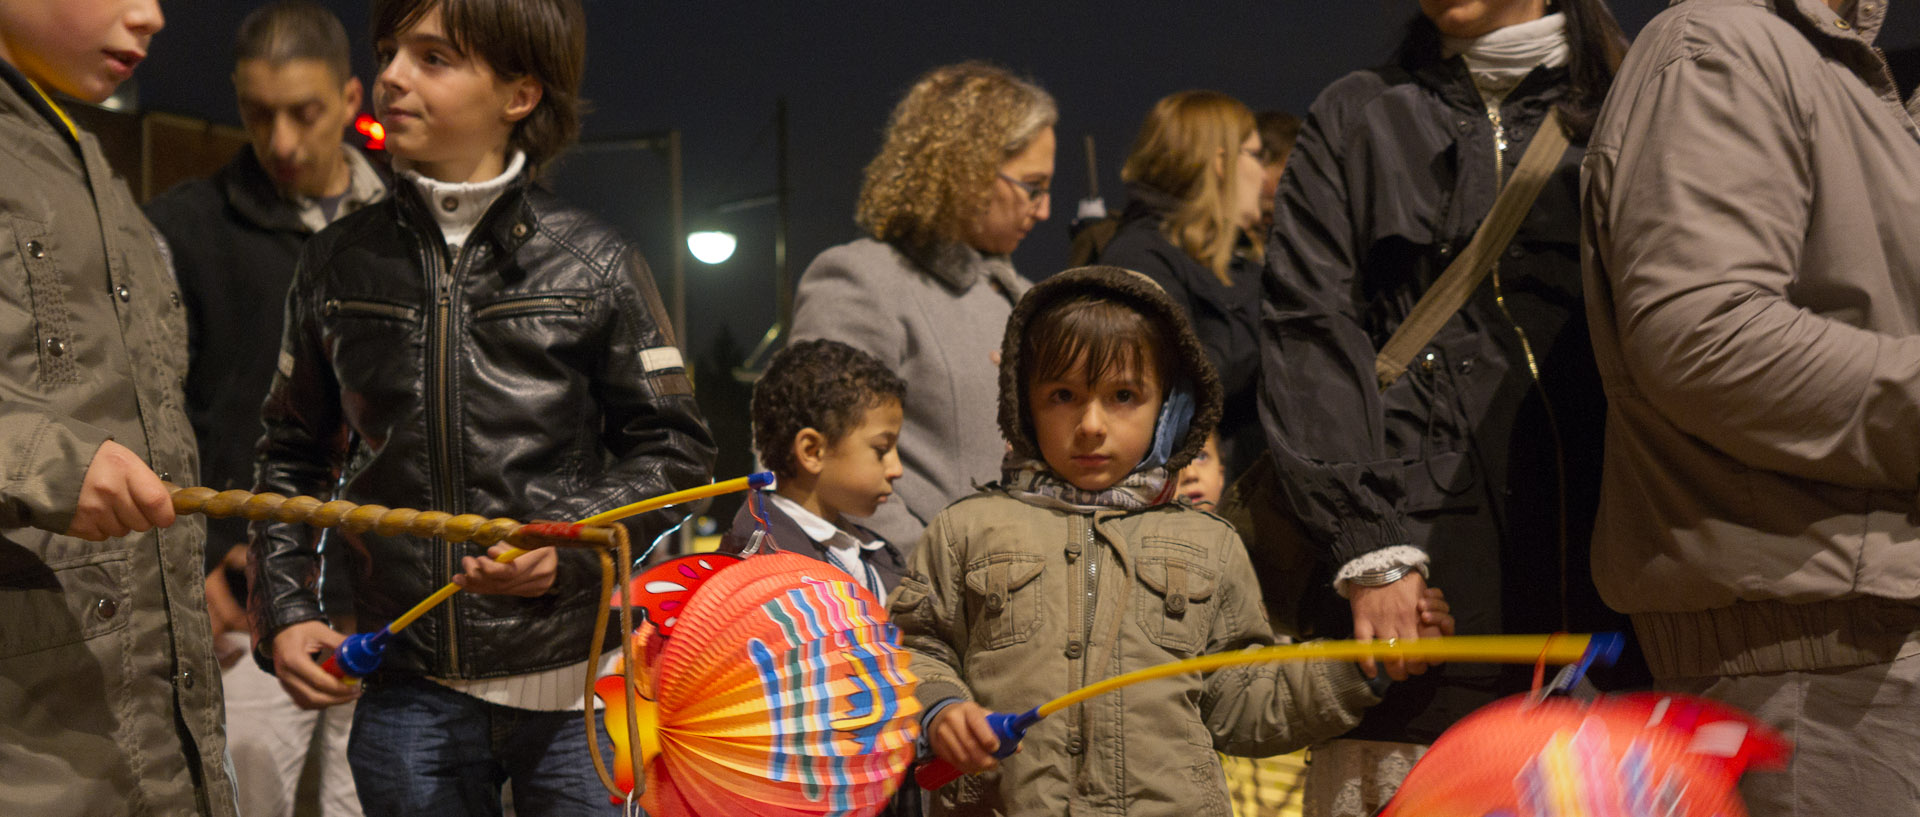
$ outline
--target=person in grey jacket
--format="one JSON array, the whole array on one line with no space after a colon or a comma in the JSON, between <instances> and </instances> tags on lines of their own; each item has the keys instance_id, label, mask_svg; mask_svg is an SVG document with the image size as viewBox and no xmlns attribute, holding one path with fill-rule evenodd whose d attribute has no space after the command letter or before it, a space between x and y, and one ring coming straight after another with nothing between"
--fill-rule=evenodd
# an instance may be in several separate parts
<instances>
[{"instance_id":1,"label":"person in grey jacket","mask_svg":"<svg viewBox=\"0 0 1920 817\"><path fill-rule=\"evenodd\" d=\"M995 420L998 345L1008 314L1030 283L1015 271L1008 257L1033 226L1049 216L1057 111L1046 91L993 65L970 62L934 69L919 79L892 112L882 148L867 168L855 219L869 236L822 252L801 276L792 339L832 338L873 355L914 387L907 393L899 452L905 474L895 483L896 501L882 506L866 525L909 552L929 520L945 506L998 475L1004 449Z\"/></svg>"},{"instance_id":2,"label":"person in grey jacket","mask_svg":"<svg viewBox=\"0 0 1920 817\"><path fill-rule=\"evenodd\" d=\"M0 4L0 227L0 489L0 810L12 816L233 815L235 798L224 760L220 679L203 599L201 550L205 527L197 517L175 517L163 480L192 483L197 468L194 438L185 413L180 380L186 369L186 313L151 229L90 133L77 129L50 95L55 91L97 104L130 74L165 21L155 0L25 0Z\"/></svg>"},{"instance_id":3,"label":"person in grey jacket","mask_svg":"<svg viewBox=\"0 0 1920 817\"><path fill-rule=\"evenodd\" d=\"M1610 404L1601 497L1593 542L1594 574L1607 603L1630 614L1658 683L1724 700L1781 726L1798 746L1785 774L1749 774L1741 786L1752 814L1909 815L1920 812L1920 522L1920 233L1912 223L1920 197L1920 130L1872 44L1888 4L1874 0L1692 0L1669 9L1645 27L1622 67L1584 156L1583 259L1593 345Z\"/></svg>"}]
</instances>

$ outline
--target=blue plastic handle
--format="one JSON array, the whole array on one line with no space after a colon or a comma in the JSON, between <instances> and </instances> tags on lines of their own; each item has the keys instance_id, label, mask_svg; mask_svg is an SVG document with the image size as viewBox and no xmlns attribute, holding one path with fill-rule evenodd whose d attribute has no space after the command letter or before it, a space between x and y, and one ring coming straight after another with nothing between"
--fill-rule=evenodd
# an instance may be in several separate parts
<instances>
[{"instance_id":1,"label":"blue plastic handle","mask_svg":"<svg viewBox=\"0 0 1920 817\"><path fill-rule=\"evenodd\" d=\"M392 634L384 628L378 632L349 635L327 660L322 665L322 669L338 678L352 677L359 678L370 674L378 669L383 659L385 647Z\"/></svg>"},{"instance_id":2,"label":"blue plastic handle","mask_svg":"<svg viewBox=\"0 0 1920 817\"><path fill-rule=\"evenodd\" d=\"M998 739L998 746L992 755L996 758L1005 758L1015 751L1028 730L1043 718L1036 708L1023 713L991 713L986 716L987 722ZM923 790L936 790L963 776L961 770L941 758L919 767L914 774L915 781Z\"/></svg>"}]
</instances>

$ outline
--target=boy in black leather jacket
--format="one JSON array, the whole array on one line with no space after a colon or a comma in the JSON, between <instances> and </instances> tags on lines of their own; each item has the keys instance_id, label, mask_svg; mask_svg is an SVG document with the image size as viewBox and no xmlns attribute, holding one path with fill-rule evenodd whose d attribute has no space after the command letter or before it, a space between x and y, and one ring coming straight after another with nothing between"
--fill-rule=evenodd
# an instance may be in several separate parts
<instances>
[{"instance_id":1,"label":"boy in black leather jacket","mask_svg":"<svg viewBox=\"0 0 1920 817\"><path fill-rule=\"evenodd\" d=\"M306 245L289 298L287 327L274 386L265 406L259 488L284 493L326 494L340 468L339 495L348 501L513 517L571 520L709 480L713 449L645 263L614 231L530 182L533 175L575 136L585 26L576 0L379 0L371 17L380 67L374 98L398 175L394 197L336 222ZM519 814L612 814L595 778L580 725L584 676L601 672L588 642L599 589L596 561L586 552L540 549L502 566L476 546L370 532L348 538L356 557L354 604L360 630L375 631L449 579L468 589L395 637L363 693L320 672L313 656L341 640L319 620L311 536L300 526L262 523L252 531L250 609L259 658L304 706L326 706L359 696L349 757L366 814L498 813L502 784L511 779ZM669 510L631 522L647 537L678 520Z\"/></svg>"}]
</instances>

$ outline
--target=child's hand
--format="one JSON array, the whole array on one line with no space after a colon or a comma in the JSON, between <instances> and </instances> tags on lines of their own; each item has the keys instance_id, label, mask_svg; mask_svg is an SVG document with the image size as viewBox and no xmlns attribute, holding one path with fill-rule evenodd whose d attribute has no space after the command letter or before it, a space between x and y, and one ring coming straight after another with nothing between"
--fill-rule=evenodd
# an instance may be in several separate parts
<instances>
[{"instance_id":1,"label":"child's hand","mask_svg":"<svg viewBox=\"0 0 1920 817\"><path fill-rule=\"evenodd\" d=\"M1419 608L1421 626L1419 631L1422 637L1451 636L1455 634L1455 622L1450 613L1450 606L1446 601L1443 593L1439 588L1429 587L1424 592Z\"/></svg>"},{"instance_id":2,"label":"child's hand","mask_svg":"<svg viewBox=\"0 0 1920 817\"><path fill-rule=\"evenodd\" d=\"M552 589L557 567L557 551L551 547L533 549L509 563L499 563L493 559L513 546L499 542L489 549L488 558L464 557L462 563L464 572L453 577L453 582L470 592L537 597Z\"/></svg>"},{"instance_id":3,"label":"child's hand","mask_svg":"<svg viewBox=\"0 0 1920 817\"><path fill-rule=\"evenodd\" d=\"M289 625L274 636L271 646L276 675L284 689L297 705L304 709L320 709L353 700L360 696L360 687L329 675L314 659L316 654L337 648L346 638L319 619Z\"/></svg>"},{"instance_id":4,"label":"child's hand","mask_svg":"<svg viewBox=\"0 0 1920 817\"><path fill-rule=\"evenodd\" d=\"M131 449L109 440L97 449L84 476L73 520L66 534L91 541L98 541L173 524L175 517L170 495L159 477Z\"/></svg>"},{"instance_id":5,"label":"child's hand","mask_svg":"<svg viewBox=\"0 0 1920 817\"><path fill-rule=\"evenodd\" d=\"M951 705L940 711L930 728L929 741L936 755L967 774L974 774L994 768L998 762L992 755L999 748L999 741L985 718L991 711L972 702L962 701Z\"/></svg>"}]
</instances>

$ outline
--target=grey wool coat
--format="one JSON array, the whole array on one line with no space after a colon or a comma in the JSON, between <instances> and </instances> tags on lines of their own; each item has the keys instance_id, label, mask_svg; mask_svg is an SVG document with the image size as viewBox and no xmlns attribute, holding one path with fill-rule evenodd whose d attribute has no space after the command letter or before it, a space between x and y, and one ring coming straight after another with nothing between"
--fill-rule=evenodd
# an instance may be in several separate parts
<instances>
[{"instance_id":1,"label":"grey wool coat","mask_svg":"<svg viewBox=\"0 0 1920 817\"><path fill-rule=\"evenodd\" d=\"M1012 305L1030 286L1003 256L985 256L961 244L945 245L917 261L894 245L868 238L827 249L804 271L798 287L792 340L824 338L843 342L875 356L908 384L899 449L904 474L895 484L895 495L865 525L909 553L929 521L949 503L973 492L975 486L997 479L1006 447L996 423L999 366L994 361Z\"/></svg>"}]
</instances>

